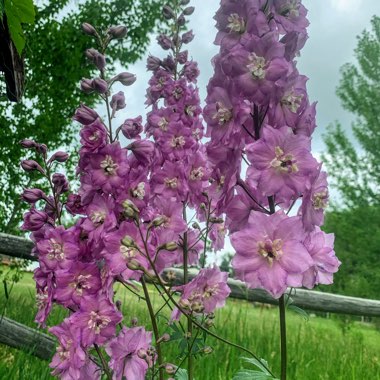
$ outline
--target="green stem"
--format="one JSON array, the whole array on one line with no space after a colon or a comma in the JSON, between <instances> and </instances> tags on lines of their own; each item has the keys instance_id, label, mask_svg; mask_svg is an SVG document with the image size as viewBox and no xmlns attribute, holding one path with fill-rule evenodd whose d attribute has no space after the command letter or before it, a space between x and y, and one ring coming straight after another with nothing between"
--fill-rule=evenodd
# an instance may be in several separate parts
<instances>
[{"instance_id":1,"label":"green stem","mask_svg":"<svg viewBox=\"0 0 380 380\"><path fill-rule=\"evenodd\" d=\"M287 364L287 354L286 331L286 312L285 299L284 295L282 295L279 300L279 304L280 324L280 330L281 352L281 380L286 380Z\"/></svg>"},{"instance_id":2,"label":"green stem","mask_svg":"<svg viewBox=\"0 0 380 380\"><path fill-rule=\"evenodd\" d=\"M107 379L108 380L112 380L112 375L104 358L97 344L94 344L95 349L101 361L103 369L106 375Z\"/></svg>"},{"instance_id":3,"label":"green stem","mask_svg":"<svg viewBox=\"0 0 380 380\"><path fill-rule=\"evenodd\" d=\"M153 308L150 298L146 283L144 277L143 278L142 276L141 281L143 287L145 298L150 316L151 320L156 343L157 357L157 359L159 367L159 379L162 380L164 379L164 369L162 365L163 363L161 348L159 340L160 336L159 335L158 327Z\"/></svg>"},{"instance_id":4,"label":"green stem","mask_svg":"<svg viewBox=\"0 0 380 380\"><path fill-rule=\"evenodd\" d=\"M183 238L183 258L184 264L183 268L184 276L184 284L187 284L189 279L188 278L188 237L186 231ZM189 351L187 360L188 364L188 379L193 380L194 376L194 364L193 357L191 352L192 348L188 342L188 348ZM188 316L187 321L187 331L188 341L189 343L192 338L193 332L193 325L192 320L190 316ZM183 207L183 218L187 224L186 205L184 202Z\"/></svg>"}]
</instances>

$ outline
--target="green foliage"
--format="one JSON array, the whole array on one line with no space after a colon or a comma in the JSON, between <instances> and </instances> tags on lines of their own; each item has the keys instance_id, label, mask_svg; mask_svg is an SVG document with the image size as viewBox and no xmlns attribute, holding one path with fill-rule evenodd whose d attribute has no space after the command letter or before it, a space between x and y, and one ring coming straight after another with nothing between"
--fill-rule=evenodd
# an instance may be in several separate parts
<instances>
[{"instance_id":1,"label":"green foliage","mask_svg":"<svg viewBox=\"0 0 380 380\"><path fill-rule=\"evenodd\" d=\"M369 205L335 211L327 213L324 229L327 232L335 232L335 250L342 264L338 272L334 276L334 285L323 287L323 290L330 291L337 293L360 297L376 299L380 299L379 288L380 290L380 273L378 265L379 259L380 235L380 206L376 205L367 206Z\"/></svg>"},{"instance_id":2,"label":"green foliage","mask_svg":"<svg viewBox=\"0 0 380 380\"><path fill-rule=\"evenodd\" d=\"M46 143L52 150L61 147L70 147L71 152L75 153L75 137L78 131L78 125L74 124L71 119L80 102L84 102L89 106L95 106L95 97L82 95L77 86L82 77L91 77L95 70L86 60L83 54L85 49L94 46L94 41L82 33L81 24L87 21L103 31L111 25L126 25L128 29L128 37L124 40L114 41L107 57L107 67L113 72L117 58L124 67L142 57L157 22L160 17L163 0L89 0L78 2L75 7L69 7L69 0L51 0L37 3L35 25L25 30L27 44L25 48L26 86L23 102L19 104L12 104L3 97L0 97L0 168L1 175L0 184L0 231L11 233L18 233L18 226L24 206L19 202L19 195L24 187L30 186L29 175L22 173L18 164L25 154L18 144L21 139L30 138Z\"/></svg>"},{"instance_id":3,"label":"green foliage","mask_svg":"<svg viewBox=\"0 0 380 380\"><path fill-rule=\"evenodd\" d=\"M339 321L311 316L307 324L297 315L288 312L287 327L292 333L288 335L288 353L290 359L288 365L288 378L293 380L348 380L380 379L379 333L372 325L353 322L349 330L343 334ZM277 376L279 375L279 343L278 312L276 308L267 309L255 308L248 302L237 300L228 300L225 308L218 311L215 319L216 333L227 339L250 349L268 360L271 371ZM197 380L230 380L244 366L251 370L259 370L241 362L242 351L218 342L210 336L207 342L215 348L214 353L197 359L195 371ZM28 380L54 379L48 375L51 371L47 363L14 349L0 345L0 379ZM21 282L15 285L7 310L6 316L32 327L37 328L33 321L36 310L34 283L28 272ZM130 318L137 317L139 324L146 325L147 330L151 331L151 323L146 311L145 303L120 287L116 287L127 325ZM166 362L177 365L181 362L176 358L178 353L177 342L168 342L161 344ZM62 308L54 307L52 315L48 321L48 327L57 324L69 314ZM162 298L155 290L153 286L149 286L149 292L153 301L154 310L158 310L162 302ZM165 320L161 319L159 325L160 332L164 333L168 326ZM2 294L0 289L0 304L2 301Z\"/></svg>"},{"instance_id":4,"label":"green foliage","mask_svg":"<svg viewBox=\"0 0 380 380\"><path fill-rule=\"evenodd\" d=\"M380 104L379 100L380 82L380 17L374 16L371 21L372 30L363 32L358 38L358 43L355 50L356 64L350 63L344 65L341 70L341 79L337 90L337 94L341 100L344 108L353 113L357 118L352 127L356 145L347 137L346 131L348 126L343 127L338 123L329 127L329 133L324 137L327 145L327 153L324 158L333 184L336 185L342 195L341 203L349 207L368 204L380 203L380 156L379 152L380 140Z\"/></svg>"},{"instance_id":5,"label":"green foliage","mask_svg":"<svg viewBox=\"0 0 380 380\"><path fill-rule=\"evenodd\" d=\"M21 56L25 46L25 36L23 31L22 24L33 24L35 19L35 11L33 3L33 0L5 0L4 4L4 8L7 19L9 31L12 40L20 56Z\"/></svg>"}]
</instances>

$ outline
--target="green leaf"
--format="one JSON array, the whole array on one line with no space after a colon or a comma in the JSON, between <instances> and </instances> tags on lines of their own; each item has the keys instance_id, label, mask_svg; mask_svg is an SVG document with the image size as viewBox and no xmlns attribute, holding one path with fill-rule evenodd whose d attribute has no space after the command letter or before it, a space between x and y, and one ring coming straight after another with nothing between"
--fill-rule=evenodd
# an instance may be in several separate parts
<instances>
[{"instance_id":1,"label":"green leaf","mask_svg":"<svg viewBox=\"0 0 380 380\"><path fill-rule=\"evenodd\" d=\"M34 6L32 0L5 0L4 7L7 18L10 36L19 54L21 54L25 46L25 38L24 33L22 29L22 24L26 23L30 24L34 24L35 14Z\"/></svg>"},{"instance_id":2,"label":"green leaf","mask_svg":"<svg viewBox=\"0 0 380 380\"><path fill-rule=\"evenodd\" d=\"M293 311L301 316L307 321L309 320L309 316L307 312L304 310L292 304L288 306L288 309Z\"/></svg>"},{"instance_id":3,"label":"green leaf","mask_svg":"<svg viewBox=\"0 0 380 380\"><path fill-rule=\"evenodd\" d=\"M5 10L4 5L4 1L2 0L0 0L0 20L2 20L4 11Z\"/></svg>"},{"instance_id":4,"label":"green leaf","mask_svg":"<svg viewBox=\"0 0 380 380\"><path fill-rule=\"evenodd\" d=\"M270 372L268 371L266 367L268 367L268 362L264 359L260 359L260 361L255 358L249 358L243 357L242 359L248 363L249 363L255 366L261 370L261 372L267 375L271 376Z\"/></svg>"},{"instance_id":5,"label":"green leaf","mask_svg":"<svg viewBox=\"0 0 380 380\"><path fill-rule=\"evenodd\" d=\"M232 380L277 380L279 379L274 379L272 376L259 371L252 370L248 370L244 369L235 374Z\"/></svg>"},{"instance_id":6,"label":"green leaf","mask_svg":"<svg viewBox=\"0 0 380 380\"><path fill-rule=\"evenodd\" d=\"M175 380L188 380L188 374L187 370L180 368L177 372L175 376Z\"/></svg>"}]
</instances>

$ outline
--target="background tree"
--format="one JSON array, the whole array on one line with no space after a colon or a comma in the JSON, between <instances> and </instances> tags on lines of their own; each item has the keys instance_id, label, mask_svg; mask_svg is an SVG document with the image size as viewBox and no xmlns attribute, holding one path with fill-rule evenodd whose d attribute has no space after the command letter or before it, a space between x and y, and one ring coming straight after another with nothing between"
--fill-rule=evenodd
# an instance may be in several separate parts
<instances>
[{"instance_id":1,"label":"background tree","mask_svg":"<svg viewBox=\"0 0 380 380\"><path fill-rule=\"evenodd\" d=\"M379 266L380 252L380 17L374 16L371 21L371 31L365 30L358 38L358 43L355 51L356 63L346 63L341 70L341 80L336 92L342 102L343 107L355 115L356 119L352 126L353 136L347 133L348 128L338 123L329 126L328 133L325 137L328 152L324 156L332 185L339 190L340 197L326 217L324 231L336 233L335 251L343 264L334 279L334 285L327 291L369 298L379 298L380 278Z\"/></svg>"},{"instance_id":2,"label":"background tree","mask_svg":"<svg viewBox=\"0 0 380 380\"><path fill-rule=\"evenodd\" d=\"M25 75L26 87L22 103L11 104L5 96L5 84L0 82L0 209L0 232L18 233L17 225L24 207L19 200L19 195L27 185L29 180L17 166L23 153L17 143L24 138L30 138L48 143L51 150L71 143L76 128L70 118L82 100L94 107L96 100L90 96L85 96L78 90L78 82L83 77L90 77L94 68L86 60L83 54L84 50L89 47L89 40L82 34L81 27L82 22L89 22L101 30L111 25L125 24L128 29L128 38L120 41L110 49L108 57L109 62L107 67L112 67L117 56L123 66L134 62L144 54L149 40L149 35L154 29L161 14L163 0L87 0L73 3L68 0L50 0L46 2L39 2L36 10L35 25L25 28L26 45L24 50L26 71Z\"/></svg>"}]
</instances>

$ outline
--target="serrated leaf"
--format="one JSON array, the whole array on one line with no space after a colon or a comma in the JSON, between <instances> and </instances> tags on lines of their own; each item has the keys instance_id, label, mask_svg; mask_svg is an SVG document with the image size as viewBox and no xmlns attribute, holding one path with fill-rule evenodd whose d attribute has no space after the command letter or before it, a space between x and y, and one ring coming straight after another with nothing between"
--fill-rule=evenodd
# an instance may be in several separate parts
<instances>
[{"instance_id":1,"label":"serrated leaf","mask_svg":"<svg viewBox=\"0 0 380 380\"><path fill-rule=\"evenodd\" d=\"M188 373L186 369L179 368L175 376L175 380L188 380Z\"/></svg>"},{"instance_id":2,"label":"serrated leaf","mask_svg":"<svg viewBox=\"0 0 380 380\"><path fill-rule=\"evenodd\" d=\"M240 371L234 375L233 380L276 380L278 379L274 379L271 375L268 375L262 372L253 370L247 370L245 369Z\"/></svg>"},{"instance_id":3,"label":"serrated leaf","mask_svg":"<svg viewBox=\"0 0 380 380\"><path fill-rule=\"evenodd\" d=\"M294 305L289 305L288 309L291 310L296 313L300 315L307 321L309 320L309 316L307 312L304 310Z\"/></svg>"},{"instance_id":4,"label":"serrated leaf","mask_svg":"<svg viewBox=\"0 0 380 380\"><path fill-rule=\"evenodd\" d=\"M4 0L4 8L7 19L9 31L12 40L19 54L21 54L25 46L25 40L24 33L22 29L22 24L25 23L34 24L35 12L33 2L32 0Z\"/></svg>"},{"instance_id":5,"label":"serrated leaf","mask_svg":"<svg viewBox=\"0 0 380 380\"><path fill-rule=\"evenodd\" d=\"M267 370L268 364L266 360L262 359L260 359L260 361L255 358L248 358L244 357L242 359L251 364L255 366L261 370L261 372L267 375L271 376L270 372Z\"/></svg>"}]
</instances>

